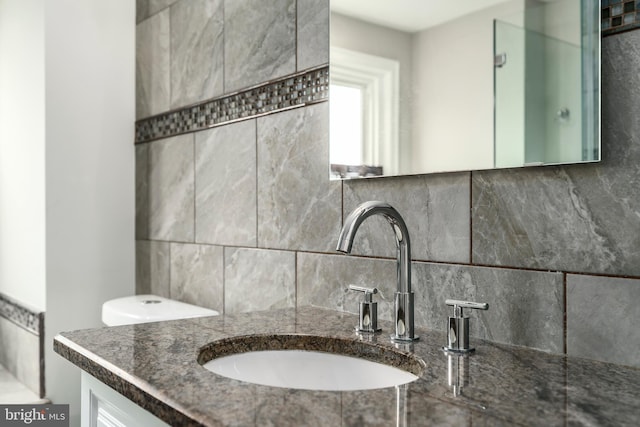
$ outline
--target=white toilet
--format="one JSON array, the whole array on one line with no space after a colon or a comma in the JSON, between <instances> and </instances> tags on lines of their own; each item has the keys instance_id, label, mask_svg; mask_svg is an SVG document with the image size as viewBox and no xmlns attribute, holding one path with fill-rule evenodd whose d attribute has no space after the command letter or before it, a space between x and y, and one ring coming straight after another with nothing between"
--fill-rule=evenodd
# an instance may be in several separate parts
<instances>
[{"instance_id":1,"label":"white toilet","mask_svg":"<svg viewBox=\"0 0 640 427\"><path fill-rule=\"evenodd\" d=\"M124 297L111 300L104 303L102 307L102 322L107 326L113 326L190 318L220 315L217 311L181 302L154 295L137 295Z\"/></svg>"}]
</instances>

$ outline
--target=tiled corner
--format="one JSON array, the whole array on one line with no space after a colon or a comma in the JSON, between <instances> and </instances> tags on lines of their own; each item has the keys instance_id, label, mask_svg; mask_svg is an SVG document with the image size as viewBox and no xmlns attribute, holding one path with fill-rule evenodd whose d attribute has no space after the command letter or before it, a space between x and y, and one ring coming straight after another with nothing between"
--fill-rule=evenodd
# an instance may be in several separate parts
<instances>
[{"instance_id":1,"label":"tiled corner","mask_svg":"<svg viewBox=\"0 0 640 427\"><path fill-rule=\"evenodd\" d=\"M0 317L7 319L27 330L37 335L41 335L44 329L44 313L36 311L9 297L0 293Z\"/></svg>"},{"instance_id":2,"label":"tiled corner","mask_svg":"<svg viewBox=\"0 0 640 427\"><path fill-rule=\"evenodd\" d=\"M452 262L469 262L470 246L470 186L468 173L452 174L350 181L344 182L344 214L345 218L359 203L371 200L377 200L387 202L401 214L407 224L409 230L411 242L412 259ZM395 236L388 222L380 217L370 217L361 226L354 241L353 254L395 257L396 251Z\"/></svg>"},{"instance_id":3,"label":"tiled corner","mask_svg":"<svg viewBox=\"0 0 640 427\"><path fill-rule=\"evenodd\" d=\"M303 70L325 64L329 63L329 0L297 0L297 70Z\"/></svg>"},{"instance_id":4,"label":"tiled corner","mask_svg":"<svg viewBox=\"0 0 640 427\"><path fill-rule=\"evenodd\" d=\"M194 134L187 134L155 142L150 146L149 161L149 233L151 240L166 240L184 242L194 242L194 193L195 189L194 166Z\"/></svg>"},{"instance_id":5,"label":"tiled corner","mask_svg":"<svg viewBox=\"0 0 640 427\"><path fill-rule=\"evenodd\" d=\"M169 8L138 24L136 28L136 118L138 119L163 112L168 110L170 105L170 20Z\"/></svg>"},{"instance_id":6,"label":"tiled corner","mask_svg":"<svg viewBox=\"0 0 640 427\"><path fill-rule=\"evenodd\" d=\"M171 98L170 107L173 109L223 94L223 0L189 0L176 2L170 9L170 21L171 43L170 53L171 85Z\"/></svg>"},{"instance_id":7,"label":"tiled corner","mask_svg":"<svg viewBox=\"0 0 640 427\"><path fill-rule=\"evenodd\" d=\"M233 248L226 247L224 251L224 283L225 313L235 313L293 307L295 306L296 296L295 275L295 252Z\"/></svg>"},{"instance_id":8,"label":"tiled corner","mask_svg":"<svg viewBox=\"0 0 640 427\"><path fill-rule=\"evenodd\" d=\"M256 176L256 120L248 120L201 132L195 133L196 145L196 242L237 246L256 246L257 211Z\"/></svg>"},{"instance_id":9,"label":"tiled corner","mask_svg":"<svg viewBox=\"0 0 640 427\"><path fill-rule=\"evenodd\" d=\"M27 387L8 371L0 364L0 402L5 405L8 404L18 404L22 405L27 404L46 404L51 403L48 399L40 398L39 395Z\"/></svg>"},{"instance_id":10,"label":"tiled corner","mask_svg":"<svg viewBox=\"0 0 640 427\"><path fill-rule=\"evenodd\" d=\"M632 366L640 368L640 354L637 349L640 338L640 330L634 321L640 317L640 283L640 279L632 279L577 275L569 274L567 278L567 353L572 355Z\"/></svg>"},{"instance_id":11,"label":"tiled corner","mask_svg":"<svg viewBox=\"0 0 640 427\"><path fill-rule=\"evenodd\" d=\"M136 294L152 294L168 298L170 298L170 244L167 242L145 241L136 241Z\"/></svg>"},{"instance_id":12,"label":"tiled corner","mask_svg":"<svg viewBox=\"0 0 640 427\"><path fill-rule=\"evenodd\" d=\"M171 243L170 295L172 299L212 309L222 313L224 308L223 291L224 257L222 247L206 245Z\"/></svg>"},{"instance_id":13,"label":"tiled corner","mask_svg":"<svg viewBox=\"0 0 640 427\"><path fill-rule=\"evenodd\" d=\"M328 181L328 103L322 103L307 107L270 115L258 119L258 247L297 250L332 251L341 226L341 183Z\"/></svg>"},{"instance_id":14,"label":"tiled corner","mask_svg":"<svg viewBox=\"0 0 640 427\"><path fill-rule=\"evenodd\" d=\"M279 0L270 2L269 7L265 7L264 0L225 0L224 7L225 14L224 25L224 51L225 79L224 89L226 93L245 88L295 72L296 68L296 0Z\"/></svg>"},{"instance_id":15,"label":"tiled corner","mask_svg":"<svg viewBox=\"0 0 640 427\"><path fill-rule=\"evenodd\" d=\"M41 387L41 356L40 352L41 346L41 337L38 335L21 327L1 316L0 317L0 357L0 364L18 380L37 395L43 398L44 382Z\"/></svg>"},{"instance_id":16,"label":"tiled corner","mask_svg":"<svg viewBox=\"0 0 640 427\"><path fill-rule=\"evenodd\" d=\"M7 296L0 294L0 374L10 375L12 379L12 384L6 384L9 388L4 391L14 390L17 385L19 389L27 388L37 397L41 398L45 396L44 364L44 312L35 311L31 308Z\"/></svg>"}]
</instances>

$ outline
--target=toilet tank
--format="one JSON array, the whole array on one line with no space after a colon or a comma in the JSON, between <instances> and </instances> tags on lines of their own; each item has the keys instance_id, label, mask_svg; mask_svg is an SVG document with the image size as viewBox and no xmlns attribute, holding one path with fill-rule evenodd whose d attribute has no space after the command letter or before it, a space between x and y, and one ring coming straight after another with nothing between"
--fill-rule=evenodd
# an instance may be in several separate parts
<instances>
[{"instance_id":1,"label":"toilet tank","mask_svg":"<svg viewBox=\"0 0 640 427\"><path fill-rule=\"evenodd\" d=\"M146 294L148 295L137 295L124 297L110 300L104 303L102 307L102 322L107 326L113 326L143 323L199 317L220 315L217 311L154 295Z\"/></svg>"}]
</instances>

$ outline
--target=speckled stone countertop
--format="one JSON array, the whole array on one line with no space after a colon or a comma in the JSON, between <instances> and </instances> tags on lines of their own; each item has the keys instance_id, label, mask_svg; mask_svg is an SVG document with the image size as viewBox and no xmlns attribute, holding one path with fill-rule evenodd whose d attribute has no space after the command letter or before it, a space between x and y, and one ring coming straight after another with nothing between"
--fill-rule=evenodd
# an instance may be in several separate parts
<instances>
[{"instance_id":1,"label":"speckled stone countertop","mask_svg":"<svg viewBox=\"0 0 640 427\"><path fill-rule=\"evenodd\" d=\"M548 354L528 349L475 340L476 353L469 357L448 356L441 349L445 336L441 332L416 330L421 337L411 348L397 349L389 340L390 322L381 322L384 331L369 342L353 333L356 315L310 307L86 330L62 333L54 341L54 351L169 424L176 426L385 426L396 425L419 426L492 426L533 425L556 426L590 425L635 426L640 422L640 370L609 364ZM321 348L342 353L351 353L364 350L372 358L379 353L390 363L420 372L420 378L406 386L365 391L313 391L278 388L245 383L216 375L199 365L219 352L232 352L256 346ZM449 385L449 371L458 373L459 390Z\"/></svg>"}]
</instances>

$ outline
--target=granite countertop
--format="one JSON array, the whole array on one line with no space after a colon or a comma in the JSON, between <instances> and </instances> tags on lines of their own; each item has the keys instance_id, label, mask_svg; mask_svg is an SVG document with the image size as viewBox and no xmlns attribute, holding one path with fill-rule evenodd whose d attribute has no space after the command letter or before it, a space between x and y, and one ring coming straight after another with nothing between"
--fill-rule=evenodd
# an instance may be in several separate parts
<instances>
[{"instance_id":1,"label":"granite countertop","mask_svg":"<svg viewBox=\"0 0 640 427\"><path fill-rule=\"evenodd\" d=\"M411 352L415 357L400 357L394 364L403 364L402 360L422 359L420 378L406 386L364 391L309 391L254 385L219 376L202 367L197 360L212 357L210 343L235 337L267 345L281 345L282 336L301 335L299 341L311 347L333 346L334 351L350 353L369 340L352 332L358 316L317 308L300 308L84 330L62 333L54 339L54 348L56 352L137 404L171 425L218 426L373 426L406 425L411 426L592 425L637 425L640 414L640 370L611 364L549 354L533 350L471 339L477 351L470 357L447 356L441 349L446 336L441 332L416 329L421 339L409 347L397 350L388 338L393 324L381 321L383 332L374 337L369 344L386 354ZM448 374L450 367L457 367L460 389L449 386ZM314 336L331 337L337 340L314 339Z\"/></svg>"}]
</instances>

